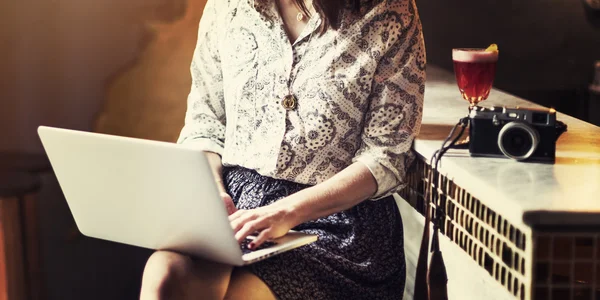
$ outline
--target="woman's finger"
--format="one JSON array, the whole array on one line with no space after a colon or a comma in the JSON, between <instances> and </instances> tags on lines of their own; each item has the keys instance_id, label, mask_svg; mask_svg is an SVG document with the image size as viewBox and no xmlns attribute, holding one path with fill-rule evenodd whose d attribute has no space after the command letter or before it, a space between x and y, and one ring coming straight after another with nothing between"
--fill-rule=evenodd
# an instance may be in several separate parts
<instances>
[{"instance_id":1,"label":"woman's finger","mask_svg":"<svg viewBox=\"0 0 600 300\"><path fill-rule=\"evenodd\" d=\"M264 229L262 225L262 220L256 220L245 223L240 230L236 232L235 237L238 242L242 242L246 237L255 232Z\"/></svg>"},{"instance_id":2,"label":"woman's finger","mask_svg":"<svg viewBox=\"0 0 600 300\"><path fill-rule=\"evenodd\" d=\"M235 233L236 233L241 230L244 225L258 218L258 215L255 213L250 211L246 211L246 212L242 214L237 218L230 222L231 226Z\"/></svg>"},{"instance_id":3,"label":"woman's finger","mask_svg":"<svg viewBox=\"0 0 600 300\"><path fill-rule=\"evenodd\" d=\"M254 249L257 247L258 247L264 243L264 242L273 238L272 233L273 231L271 227L262 231L257 237L254 241L249 244L250 249Z\"/></svg>"},{"instance_id":4,"label":"woman's finger","mask_svg":"<svg viewBox=\"0 0 600 300\"><path fill-rule=\"evenodd\" d=\"M244 216L249 212L245 210L239 210L233 214L229 217L231 228L236 232L243 226L245 218Z\"/></svg>"},{"instance_id":5,"label":"woman's finger","mask_svg":"<svg viewBox=\"0 0 600 300\"><path fill-rule=\"evenodd\" d=\"M236 208L232 198L230 195L225 192L221 192L221 197L223 200L225 204L228 214L229 215L231 215L237 211L237 208Z\"/></svg>"},{"instance_id":6,"label":"woman's finger","mask_svg":"<svg viewBox=\"0 0 600 300\"><path fill-rule=\"evenodd\" d=\"M234 213L230 215L229 216L229 221L232 222L240 217L248 211L249 210L239 209Z\"/></svg>"}]
</instances>

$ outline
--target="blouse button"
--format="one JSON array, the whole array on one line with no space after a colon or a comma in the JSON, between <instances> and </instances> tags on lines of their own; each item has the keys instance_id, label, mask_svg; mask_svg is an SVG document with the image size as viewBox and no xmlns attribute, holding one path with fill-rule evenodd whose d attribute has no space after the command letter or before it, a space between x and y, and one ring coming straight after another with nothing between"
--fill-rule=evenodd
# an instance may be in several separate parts
<instances>
[{"instance_id":1,"label":"blouse button","mask_svg":"<svg viewBox=\"0 0 600 300\"><path fill-rule=\"evenodd\" d=\"M282 101L282 105L287 111L294 110L297 106L297 100L295 96L292 95L288 95L284 97Z\"/></svg>"}]
</instances>

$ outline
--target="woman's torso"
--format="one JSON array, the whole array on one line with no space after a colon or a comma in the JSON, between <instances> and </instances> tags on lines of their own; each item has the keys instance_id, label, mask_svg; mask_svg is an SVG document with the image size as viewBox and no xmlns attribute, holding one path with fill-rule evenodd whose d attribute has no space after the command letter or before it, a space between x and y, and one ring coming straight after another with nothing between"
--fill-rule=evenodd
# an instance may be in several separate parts
<instances>
[{"instance_id":1,"label":"woman's torso","mask_svg":"<svg viewBox=\"0 0 600 300\"><path fill-rule=\"evenodd\" d=\"M332 176L350 164L360 146L364 120L368 109L377 67L383 56L392 47L418 41L413 35L422 33L409 30L417 19L413 0L384 1L363 9L363 17L358 17L345 9L340 30L328 30L322 35L317 31L321 18L314 14L297 40L291 44L272 0L231 0L221 21L218 48L221 63L227 122L225 148L222 159L225 165L240 165L271 177L314 185ZM282 100L291 93L297 98L296 108L288 111L282 104ZM422 83L414 85L415 93L422 88Z\"/></svg>"}]
</instances>

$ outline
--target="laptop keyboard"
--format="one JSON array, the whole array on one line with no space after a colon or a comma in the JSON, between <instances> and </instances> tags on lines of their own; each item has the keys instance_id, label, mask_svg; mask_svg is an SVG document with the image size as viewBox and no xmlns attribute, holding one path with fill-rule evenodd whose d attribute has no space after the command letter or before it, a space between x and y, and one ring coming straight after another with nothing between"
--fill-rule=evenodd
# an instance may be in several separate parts
<instances>
[{"instance_id":1,"label":"laptop keyboard","mask_svg":"<svg viewBox=\"0 0 600 300\"><path fill-rule=\"evenodd\" d=\"M270 241L266 241L258 247L254 249L249 249L248 246L253 240L254 239L246 238L245 240L241 242L240 247L243 254L251 253L251 252L263 249L276 245L277 243Z\"/></svg>"}]
</instances>

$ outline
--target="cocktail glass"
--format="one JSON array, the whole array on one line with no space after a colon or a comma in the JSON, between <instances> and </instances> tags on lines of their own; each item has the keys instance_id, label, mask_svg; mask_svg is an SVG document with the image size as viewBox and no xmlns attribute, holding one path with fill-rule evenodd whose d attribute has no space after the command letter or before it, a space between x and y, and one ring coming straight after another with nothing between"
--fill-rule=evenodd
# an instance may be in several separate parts
<instances>
[{"instance_id":1,"label":"cocktail glass","mask_svg":"<svg viewBox=\"0 0 600 300\"><path fill-rule=\"evenodd\" d=\"M493 45L486 49L484 48L456 48L452 50L452 55L454 66L454 72L459 89L463 98L469 102L469 109L471 109L479 103L487 99L491 90L495 76L499 50Z\"/></svg>"},{"instance_id":2,"label":"cocktail glass","mask_svg":"<svg viewBox=\"0 0 600 300\"><path fill-rule=\"evenodd\" d=\"M469 113L478 104L488 98L494 81L499 53L497 45L493 44L486 48L454 48L452 51L452 56L454 67L454 72L459 89L463 98L469 102ZM465 148L468 144L469 140L468 135L465 140L459 141L456 146L460 148Z\"/></svg>"}]
</instances>

